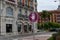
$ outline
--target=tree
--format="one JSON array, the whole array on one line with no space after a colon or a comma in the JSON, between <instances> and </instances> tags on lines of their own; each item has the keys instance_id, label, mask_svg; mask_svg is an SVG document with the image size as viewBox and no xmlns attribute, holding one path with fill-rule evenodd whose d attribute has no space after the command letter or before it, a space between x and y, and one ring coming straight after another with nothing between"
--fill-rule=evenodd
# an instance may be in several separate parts
<instances>
[{"instance_id":1,"label":"tree","mask_svg":"<svg viewBox=\"0 0 60 40\"><path fill-rule=\"evenodd\" d=\"M45 21L46 16L47 18L47 11L45 10L43 10L40 15L41 17L42 18L43 18L44 23Z\"/></svg>"},{"instance_id":2,"label":"tree","mask_svg":"<svg viewBox=\"0 0 60 40\"><path fill-rule=\"evenodd\" d=\"M49 21L50 20L50 16L52 13L45 10L43 10L40 14L39 16L44 19L43 21L45 22L45 20L47 17Z\"/></svg>"},{"instance_id":3,"label":"tree","mask_svg":"<svg viewBox=\"0 0 60 40\"><path fill-rule=\"evenodd\" d=\"M43 18L43 23L46 22L45 21L45 20L47 17L49 21L50 20L50 16L52 13L45 10L43 10L40 14L39 16L42 18ZM44 28L44 24L43 25ZM47 23L47 25L48 25L48 24ZM47 28L47 27L46 26L46 28Z\"/></svg>"},{"instance_id":4,"label":"tree","mask_svg":"<svg viewBox=\"0 0 60 40\"><path fill-rule=\"evenodd\" d=\"M52 28L60 28L60 24L55 22L45 22L41 24L38 24L38 29L50 30L48 29ZM43 26L44 23L44 28Z\"/></svg>"},{"instance_id":5,"label":"tree","mask_svg":"<svg viewBox=\"0 0 60 40\"><path fill-rule=\"evenodd\" d=\"M50 16L53 14L50 12L48 12L47 16L49 21L50 20Z\"/></svg>"}]
</instances>

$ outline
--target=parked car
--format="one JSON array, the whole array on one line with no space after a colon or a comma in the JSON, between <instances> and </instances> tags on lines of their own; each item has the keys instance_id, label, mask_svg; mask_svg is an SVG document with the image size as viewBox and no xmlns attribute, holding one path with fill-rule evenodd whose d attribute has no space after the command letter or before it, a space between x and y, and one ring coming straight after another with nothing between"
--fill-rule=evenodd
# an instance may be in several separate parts
<instances>
[{"instance_id":1,"label":"parked car","mask_svg":"<svg viewBox=\"0 0 60 40\"><path fill-rule=\"evenodd\" d=\"M40 32L40 30L37 30L37 32Z\"/></svg>"},{"instance_id":2,"label":"parked car","mask_svg":"<svg viewBox=\"0 0 60 40\"><path fill-rule=\"evenodd\" d=\"M60 29L60 28L52 28L48 31L53 32L58 32Z\"/></svg>"}]
</instances>

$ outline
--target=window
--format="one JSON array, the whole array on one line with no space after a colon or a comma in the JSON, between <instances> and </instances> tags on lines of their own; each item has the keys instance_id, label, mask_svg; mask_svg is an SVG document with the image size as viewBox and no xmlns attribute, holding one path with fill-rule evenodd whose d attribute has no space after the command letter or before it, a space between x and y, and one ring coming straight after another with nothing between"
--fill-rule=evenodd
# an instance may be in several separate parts
<instances>
[{"instance_id":1,"label":"window","mask_svg":"<svg viewBox=\"0 0 60 40\"><path fill-rule=\"evenodd\" d=\"M60 14L58 14L57 17L60 17Z\"/></svg>"},{"instance_id":2,"label":"window","mask_svg":"<svg viewBox=\"0 0 60 40\"><path fill-rule=\"evenodd\" d=\"M25 15L27 15L27 10L25 10Z\"/></svg>"},{"instance_id":3,"label":"window","mask_svg":"<svg viewBox=\"0 0 60 40\"><path fill-rule=\"evenodd\" d=\"M21 17L22 15L22 9L20 7L19 10L18 17Z\"/></svg>"},{"instance_id":4,"label":"window","mask_svg":"<svg viewBox=\"0 0 60 40\"><path fill-rule=\"evenodd\" d=\"M18 32L21 32L21 24L16 25L18 26Z\"/></svg>"},{"instance_id":5,"label":"window","mask_svg":"<svg viewBox=\"0 0 60 40\"><path fill-rule=\"evenodd\" d=\"M19 8L19 12L21 15L22 11L22 10L23 9Z\"/></svg>"},{"instance_id":6,"label":"window","mask_svg":"<svg viewBox=\"0 0 60 40\"><path fill-rule=\"evenodd\" d=\"M24 25L24 32L28 32L27 29L27 25Z\"/></svg>"},{"instance_id":7,"label":"window","mask_svg":"<svg viewBox=\"0 0 60 40\"><path fill-rule=\"evenodd\" d=\"M12 32L12 24L6 24L6 33L8 33Z\"/></svg>"},{"instance_id":8,"label":"window","mask_svg":"<svg viewBox=\"0 0 60 40\"><path fill-rule=\"evenodd\" d=\"M34 10L37 11L37 9Z\"/></svg>"},{"instance_id":9,"label":"window","mask_svg":"<svg viewBox=\"0 0 60 40\"><path fill-rule=\"evenodd\" d=\"M37 0L34 1L37 2Z\"/></svg>"},{"instance_id":10,"label":"window","mask_svg":"<svg viewBox=\"0 0 60 40\"><path fill-rule=\"evenodd\" d=\"M30 6L33 6L33 0L30 1Z\"/></svg>"},{"instance_id":11,"label":"window","mask_svg":"<svg viewBox=\"0 0 60 40\"><path fill-rule=\"evenodd\" d=\"M35 8L37 8L37 5L35 3Z\"/></svg>"},{"instance_id":12,"label":"window","mask_svg":"<svg viewBox=\"0 0 60 40\"><path fill-rule=\"evenodd\" d=\"M18 0L20 2L23 0Z\"/></svg>"},{"instance_id":13,"label":"window","mask_svg":"<svg viewBox=\"0 0 60 40\"><path fill-rule=\"evenodd\" d=\"M25 0L25 3L23 4L28 4L28 0Z\"/></svg>"},{"instance_id":14,"label":"window","mask_svg":"<svg viewBox=\"0 0 60 40\"><path fill-rule=\"evenodd\" d=\"M8 1L15 2L14 0L10 0Z\"/></svg>"},{"instance_id":15,"label":"window","mask_svg":"<svg viewBox=\"0 0 60 40\"><path fill-rule=\"evenodd\" d=\"M29 25L29 31L32 31L32 25Z\"/></svg>"},{"instance_id":16,"label":"window","mask_svg":"<svg viewBox=\"0 0 60 40\"><path fill-rule=\"evenodd\" d=\"M9 16L13 16L13 9L11 7L7 7L6 10L6 15Z\"/></svg>"}]
</instances>

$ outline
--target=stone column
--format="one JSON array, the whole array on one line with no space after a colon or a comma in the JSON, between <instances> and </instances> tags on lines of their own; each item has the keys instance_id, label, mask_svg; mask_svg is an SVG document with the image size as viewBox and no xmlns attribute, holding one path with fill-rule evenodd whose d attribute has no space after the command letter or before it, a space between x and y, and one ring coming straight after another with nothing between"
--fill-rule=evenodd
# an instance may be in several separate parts
<instances>
[{"instance_id":1,"label":"stone column","mask_svg":"<svg viewBox=\"0 0 60 40\"><path fill-rule=\"evenodd\" d=\"M22 22L21 28L21 32L23 35L24 31L24 24Z\"/></svg>"}]
</instances>

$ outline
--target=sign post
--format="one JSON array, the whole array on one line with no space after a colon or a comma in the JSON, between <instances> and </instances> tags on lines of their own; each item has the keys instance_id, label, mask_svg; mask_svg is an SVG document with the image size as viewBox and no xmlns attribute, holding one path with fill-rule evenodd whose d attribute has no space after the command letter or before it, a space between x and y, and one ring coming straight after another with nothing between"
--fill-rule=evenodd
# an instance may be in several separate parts
<instances>
[{"instance_id":1,"label":"sign post","mask_svg":"<svg viewBox=\"0 0 60 40\"><path fill-rule=\"evenodd\" d=\"M28 18L31 23L33 24L32 27L33 39L34 40L35 40L35 36L34 33L35 32L34 28L35 30L34 23L35 22L38 20L38 16L37 12L32 12L29 14L29 18Z\"/></svg>"}]
</instances>

